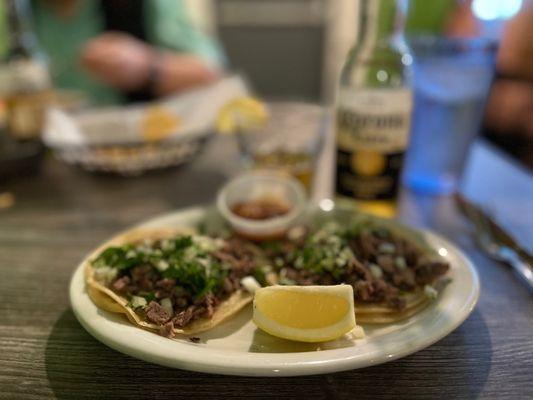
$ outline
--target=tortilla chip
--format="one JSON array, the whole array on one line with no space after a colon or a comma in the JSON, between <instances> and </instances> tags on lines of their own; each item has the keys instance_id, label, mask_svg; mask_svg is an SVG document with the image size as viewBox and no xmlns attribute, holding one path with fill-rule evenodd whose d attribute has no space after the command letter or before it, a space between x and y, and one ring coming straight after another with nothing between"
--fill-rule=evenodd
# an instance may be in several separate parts
<instances>
[{"instance_id":1,"label":"tortilla chip","mask_svg":"<svg viewBox=\"0 0 533 400\"><path fill-rule=\"evenodd\" d=\"M110 246L115 246L145 240L157 240L171 237L180 234L193 234L194 230L158 229L141 229L126 232L109 241L101 246L88 257L85 266L85 278L87 286L87 291L91 299L96 306L106 311L125 314L129 321L138 327L152 331L159 331L160 326L149 322L140 317L132 308L127 306L128 300L124 297L116 293L95 279L95 271L90 262L106 248ZM212 317L197 319L183 329L174 328L174 334L190 335L209 330L230 318L252 301L253 295L247 292L239 290L223 301L216 307Z\"/></svg>"}]
</instances>

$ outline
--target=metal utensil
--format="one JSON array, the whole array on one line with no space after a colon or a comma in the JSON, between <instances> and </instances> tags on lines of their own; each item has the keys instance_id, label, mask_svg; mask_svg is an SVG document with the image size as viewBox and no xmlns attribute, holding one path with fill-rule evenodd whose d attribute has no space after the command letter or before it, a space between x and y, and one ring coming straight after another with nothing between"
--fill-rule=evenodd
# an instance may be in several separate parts
<instances>
[{"instance_id":1,"label":"metal utensil","mask_svg":"<svg viewBox=\"0 0 533 400\"><path fill-rule=\"evenodd\" d=\"M456 202L461 213L472 222L475 228L476 242L490 257L499 262L503 262L511 266L517 274L528 286L531 292L533 289L533 270L531 266L531 256L507 233L491 218L480 208L459 195L456 195Z\"/></svg>"}]
</instances>

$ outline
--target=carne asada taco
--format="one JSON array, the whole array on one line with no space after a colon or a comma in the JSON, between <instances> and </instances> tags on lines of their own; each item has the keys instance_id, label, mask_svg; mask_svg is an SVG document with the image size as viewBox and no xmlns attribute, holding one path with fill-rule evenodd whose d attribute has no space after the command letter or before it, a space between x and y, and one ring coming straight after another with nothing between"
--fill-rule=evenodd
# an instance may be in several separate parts
<instances>
[{"instance_id":1,"label":"carne asada taco","mask_svg":"<svg viewBox=\"0 0 533 400\"><path fill-rule=\"evenodd\" d=\"M286 241L267 244L264 251L272 260L279 277L279 284L298 285L330 285L344 283L352 285L354 291L355 309L358 323L390 323L402 320L417 313L427 306L437 295L441 277L448 271L449 265L428 246L420 235L399 225L377 218L366 216L359 216L354 218L344 219L341 224L330 218L329 222L321 221L318 228L307 230L300 229L300 234L290 232Z\"/></svg>"},{"instance_id":2,"label":"carne asada taco","mask_svg":"<svg viewBox=\"0 0 533 400\"><path fill-rule=\"evenodd\" d=\"M135 325L171 338L177 333L187 335L209 330L232 316L252 300L253 294L246 290L264 278L258 275L259 258L255 247L238 239L225 240L196 235L190 232L157 229L134 231L121 236L98 249L84 267L88 293L93 302L100 308L110 312L123 313Z\"/></svg>"}]
</instances>

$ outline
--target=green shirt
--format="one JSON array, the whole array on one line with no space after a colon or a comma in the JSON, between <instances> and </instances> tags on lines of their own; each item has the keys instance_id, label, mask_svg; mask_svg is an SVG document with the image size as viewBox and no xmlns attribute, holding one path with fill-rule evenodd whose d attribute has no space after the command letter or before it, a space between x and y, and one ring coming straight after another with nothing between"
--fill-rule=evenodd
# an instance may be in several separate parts
<instances>
[{"instance_id":1,"label":"green shirt","mask_svg":"<svg viewBox=\"0 0 533 400\"><path fill-rule=\"evenodd\" d=\"M79 63L80 53L88 40L95 37L104 31L104 16L99 6L100 2L93 0L78 1L74 15L67 19L59 17L43 1L33 0L32 5L36 33L41 47L48 57L52 78L55 86L62 89L80 90L89 96L91 102L99 104L113 104L123 100L120 92L98 81L81 68ZM193 26L191 22L185 4L180 0L151 0L145 2L145 24L148 42L156 46L198 55L210 63L219 64L223 63L223 56L216 43Z\"/></svg>"}]
</instances>

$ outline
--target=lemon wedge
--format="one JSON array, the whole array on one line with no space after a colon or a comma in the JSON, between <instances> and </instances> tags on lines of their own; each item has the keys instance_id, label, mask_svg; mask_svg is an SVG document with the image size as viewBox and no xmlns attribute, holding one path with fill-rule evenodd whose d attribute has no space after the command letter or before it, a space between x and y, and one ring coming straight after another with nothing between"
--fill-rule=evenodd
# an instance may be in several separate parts
<instances>
[{"instance_id":1,"label":"lemon wedge","mask_svg":"<svg viewBox=\"0 0 533 400\"><path fill-rule=\"evenodd\" d=\"M252 97L238 97L225 104L220 110L218 114L216 125L218 132L223 133L233 133L259 126L265 123L268 117L267 109L264 103L257 99Z\"/></svg>"},{"instance_id":2,"label":"lemon wedge","mask_svg":"<svg viewBox=\"0 0 533 400\"><path fill-rule=\"evenodd\" d=\"M322 342L335 339L353 330L356 326L353 297L353 288L349 285L336 285L334 286L272 286L259 289L255 292L253 306L253 321L258 327L271 335L291 340L306 342Z\"/></svg>"}]
</instances>

